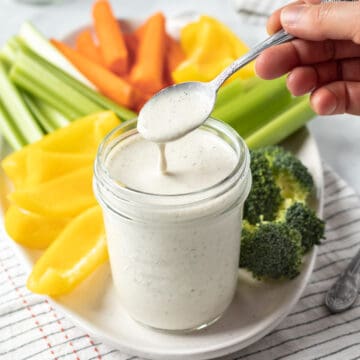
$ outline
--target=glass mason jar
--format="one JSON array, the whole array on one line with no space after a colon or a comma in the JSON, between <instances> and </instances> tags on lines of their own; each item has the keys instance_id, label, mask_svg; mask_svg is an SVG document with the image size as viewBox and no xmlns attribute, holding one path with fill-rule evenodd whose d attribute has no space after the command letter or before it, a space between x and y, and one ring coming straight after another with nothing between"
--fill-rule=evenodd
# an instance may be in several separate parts
<instances>
[{"instance_id":1,"label":"glass mason jar","mask_svg":"<svg viewBox=\"0 0 360 360\"><path fill-rule=\"evenodd\" d=\"M103 211L113 280L119 295L119 303L127 310L131 317L141 323L158 329L176 331L184 331L203 328L220 318L232 301L237 286L243 204L250 190L251 185L250 160L246 144L230 126L210 118L201 128L217 135L231 146L237 157L237 163L233 170L225 179L211 187L200 191L178 195L160 195L146 193L129 188L110 177L107 167L107 160L122 141L137 134L136 120L124 123L109 134L100 146L95 164L94 191Z\"/></svg>"}]
</instances>

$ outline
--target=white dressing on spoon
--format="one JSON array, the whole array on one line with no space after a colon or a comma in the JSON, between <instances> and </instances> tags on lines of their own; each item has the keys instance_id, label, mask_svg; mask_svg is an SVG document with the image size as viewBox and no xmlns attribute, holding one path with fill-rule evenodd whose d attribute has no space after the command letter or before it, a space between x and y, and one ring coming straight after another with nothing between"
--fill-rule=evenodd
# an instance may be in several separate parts
<instances>
[{"instance_id":1,"label":"white dressing on spoon","mask_svg":"<svg viewBox=\"0 0 360 360\"><path fill-rule=\"evenodd\" d=\"M157 94L146 103L139 113L137 129L144 139L158 143L166 143L180 138L200 126L210 116L216 97L215 93L207 91L208 87L202 83L185 83L164 89Z\"/></svg>"}]
</instances>

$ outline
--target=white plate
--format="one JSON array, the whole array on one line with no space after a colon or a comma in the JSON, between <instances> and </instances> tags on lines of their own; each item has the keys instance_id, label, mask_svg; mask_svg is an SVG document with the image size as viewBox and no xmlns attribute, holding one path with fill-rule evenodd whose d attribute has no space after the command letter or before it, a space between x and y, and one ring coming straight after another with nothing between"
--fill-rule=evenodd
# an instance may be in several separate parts
<instances>
[{"instance_id":1,"label":"white plate","mask_svg":"<svg viewBox=\"0 0 360 360\"><path fill-rule=\"evenodd\" d=\"M315 261L317 248L307 255L303 264L301 274L295 279L291 281L268 283L255 282L245 271L239 271L239 279L237 292L233 302L223 317L216 323L207 329L187 334L170 334L143 327L131 319L121 307L113 287L109 266L105 265L97 271L74 291L69 295L56 299L52 299L53 303L69 316L81 327L96 337L110 344L126 353L153 359L187 359L196 360L214 358L235 352L253 343L271 331L289 313L300 297L311 275ZM315 180L317 191L313 206L321 217L323 202L323 182L321 161L315 140L305 128L286 141L285 146L290 149L307 165ZM19 246L9 238L5 236L23 258L25 267L30 270L39 253ZM178 19L169 25L172 33L176 33L179 23ZM4 175L0 173L1 188L4 189Z\"/></svg>"}]
</instances>

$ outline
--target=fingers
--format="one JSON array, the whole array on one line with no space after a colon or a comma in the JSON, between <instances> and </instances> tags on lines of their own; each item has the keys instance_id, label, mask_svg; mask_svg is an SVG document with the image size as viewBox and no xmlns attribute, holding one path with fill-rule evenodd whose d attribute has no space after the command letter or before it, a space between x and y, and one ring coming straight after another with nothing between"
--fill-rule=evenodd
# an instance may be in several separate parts
<instances>
[{"instance_id":1,"label":"fingers","mask_svg":"<svg viewBox=\"0 0 360 360\"><path fill-rule=\"evenodd\" d=\"M288 77L287 81L287 85L291 93L296 96L300 96L310 92L317 88L329 83L339 81L356 81L360 82L360 60L350 59L352 60L345 60L336 62L334 61L311 66L305 66L299 67L293 70Z\"/></svg>"},{"instance_id":2,"label":"fingers","mask_svg":"<svg viewBox=\"0 0 360 360\"><path fill-rule=\"evenodd\" d=\"M301 96L311 92L315 89L318 83L318 78L317 71L312 67L300 67L302 68L297 68L292 71L289 75L287 79L287 86L291 93L295 96Z\"/></svg>"},{"instance_id":3,"label":"fingers","mask_svg":"<svg viewBox=\"0 0 360 360\"><path fill-rule=\"evenodd\" d=\"M280 19L280 15L282 11L285 7L289 6L289 3L288 5L282 7L276 10L269 18L267 22L267 33L272 34L280 30L282 27ZM299 0L290 4L291 5L302 4L306 3L311 4L318 4L322 1L320 0Z\"/></svg>"},{"instance_id":4,"label":"fingers","mask_svg":"<svg viewBox=\"0 0 360 360\"><path fill-rule=\"evenodd\" d=\"M339 114L343 113L360 114L360 59L360 1L333 3L321 3L321 0L302 0L289 5L274 12L268 21L267 29L270 34L278 31L282 27L288 32L301 39L269 49L259 56L256 63L256 72L265 79L272 79L280 76L292 70L288 78L287 83L290 90L296 96L311 92L311 103L314 110L321 115Z\"/></svg>"},{"instance_id":5,"label":"fingers","mask_svg":"<svg viewBox=\"0 0 360 360\"><path fill-rule=\"evenodd\" d=\"M280 15L283 8L279 8L281 9L276 10L269 18L267 22L267 27L266 25L267 31L270 35L273 34L281 29L282 25L281 26Z\"/></svg>"},{"instance_id":6,"label":"fingers","mask_svg":"<svg viewBox=\"0 0 360 360\"><path fill-rule=\"evenodd\" d=\"M360 1L353 1L351 2L344 2L324 3L316 5L306 4L291 5L284 8L281 12L280 17L281 23L284 29L295 36L304 39L318 41L328 39L351 40L360 45Z\"/></svg>"},{"instance_id":7,"label":"fingers","mask_svg":"<svg viewBox=\"0 0 360 360\"><path fill-rule=\"evenodd\" d=\"M256 62L256 71L258 75L265 79L272 79L282 75L290 71L295 67L323 62L328 62L333 60L351 58L356 58L360 57L360 46L350 41L331 40L316 42L301 40L294 40L294 41L267 49L259 56Z\"/></svg>"},{"instance_id":8,"label":"fingers","mask_svg":"<svg viewBox=\"0 0 360 360\"><path fill-rule=\"evenodd\" d=\"M285 6L276 10L269 18L267 22L267 32L270 34L272 34L280 30L282 27L281 23L280 18L281 11L285 8ZM296 1L291 5L301 4L305 3L304 2L299 0L300 1Z\"/></svg>"},{"instance_id":9,"label":"fingers","mask_svg":"<svg viewBox=\"0 0 360 360\"><path fill-rule=\"evenodd\" d=\"M357 115L360 114L360 82L334 82L324 86L314 91L311 96L311 104L314 111L320 115L328 115L348 113Z\"/></svg>"}]
</instances>

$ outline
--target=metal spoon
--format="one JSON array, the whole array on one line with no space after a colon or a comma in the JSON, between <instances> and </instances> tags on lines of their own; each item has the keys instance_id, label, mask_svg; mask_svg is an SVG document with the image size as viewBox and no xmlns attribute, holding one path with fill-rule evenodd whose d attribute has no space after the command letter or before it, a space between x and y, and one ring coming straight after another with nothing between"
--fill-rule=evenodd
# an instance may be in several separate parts
<instances>
[{"instance_id":1,"label":"metal spoon","mask_svg":"<svg viewBox=\"0 0 360 360\"><path fill-rule=\"evenodd\" d=\"M352 260L346 269L339 277L337 280L329 290L327 294L325 299L325 303L331 312L336 313L344 311L350 308L354 303L357 298L360 286L360 250Z\"/></svg>"},{"instance_id":2,"label":"metal spoon","mask_svg":"<svg viewBox=\"0 0 360 360\"><path fill-rule=\"evenodd\" d=\"M248 64L255 59L267 48L287 42L295 38L295 37L284 30L281 30L255 46L246 54L232 63L214 79L209 82L185 82L165 88L154 96L144 105L139 114L137 128L139 132L145 139L159 143L164 143L178 139L201 125L209 117L213 110L215 103L218 89L226 80L237 71ZM323 0L323 2L335 2L348 1L350 0ZM197 104L201 104L201 109L199 109L190 98L195 98Z\"/></svg>"},{"instance_id":3,"label":"metal spoon","mask_svg":"<svg viewBox=\"0 0 360 360\"><path fill-rule=\"evenodd\" d=\"M138 121L138 130L143 137L151 141L162 143L177 139L182 136L200 126L210 115L214 107L218 90L223 83L234 73L252 61L260 55L262 51L272 46L284 43L295 37L282 30L252 48L248 53L231 64L213 80L209 82L186 82L168 87L159 92L154 96L144 105L139 114ZM197 99L202 108L198 116L192 116L191 120L184 124L184 119L189 118L188 107L190 103L190 97ZM171 121L160 121L159 116L159 109L171 109L171 113L167 114ZM173 125L178 123L182 123L182 127L181 131ZM174 110L175 104L179 104L178 109ZM160 123L162 135L158 131ZM157 114L154 112L156 108ZM170 104L174 106L167 106Z\"/></svg>"}]
</instances>

